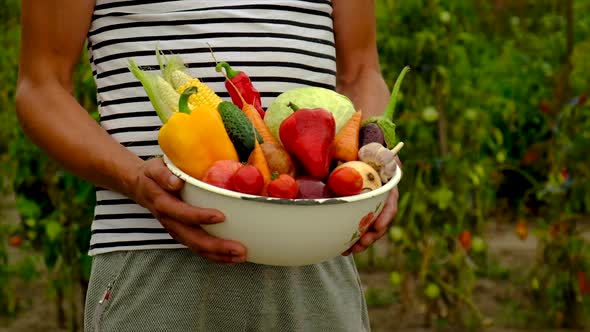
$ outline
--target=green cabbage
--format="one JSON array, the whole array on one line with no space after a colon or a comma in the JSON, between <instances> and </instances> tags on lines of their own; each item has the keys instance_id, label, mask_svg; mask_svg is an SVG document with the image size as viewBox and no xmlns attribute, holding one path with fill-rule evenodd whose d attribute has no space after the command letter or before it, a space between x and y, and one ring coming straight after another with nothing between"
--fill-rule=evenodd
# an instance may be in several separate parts
<instances>
[{"instance_id":1,"label":"green cabbage","mask_svg":"<svg viewBox=\"0 0 590 332\"><path fill-rule=\"evenodd\" d=\"M356 111L352 102L349 98L334 91L328 89L316 87L304 87L286 91L277 97L267 109L265 114L264 121L274 136L280 141L279 132L280 125L282 121L294 112L289 106L289 102L297 105L300 109L309 108L322 108L332 113L335 119L336 125L336 133L338 133Z\"/></svg>"}]
</instances>

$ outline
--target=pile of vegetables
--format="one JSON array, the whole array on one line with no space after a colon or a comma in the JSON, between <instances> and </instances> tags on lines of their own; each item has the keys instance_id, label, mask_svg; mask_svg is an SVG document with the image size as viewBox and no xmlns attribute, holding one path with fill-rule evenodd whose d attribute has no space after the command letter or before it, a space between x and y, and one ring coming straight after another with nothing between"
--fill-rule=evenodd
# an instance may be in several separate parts
<instances>
[{"instance_id":1,"label":"pile of vegetables","mask_svg":"<svg viewBox=\"0 0 590 332\"><path fill-rule=\"evenodd\" d=\"M392 120L395 101L401 82L408 68L404 68L394 87L389 107L383 116L362 121L362 111L355 109L353 103L345 96L324 88L308 87L292 89L279 95L265 111L261 105L260 95L245 72L234 70L227 62L218 62L214 69L225 76L225 85L231 97L231 102L223 100L203 82L189 75L181 58L175 55L167 56L156 50L160 73L142 70L133 60L129 60L130 70L141 82L152 104L163 124L158 134L158 142L164 154L180 169L194 178L222 188L247 194L288 199L304 199L352 196L379 188L390 180L397 168L395 157L403 145L395 136L395 126Z\"/></svg>"}]
</instances>

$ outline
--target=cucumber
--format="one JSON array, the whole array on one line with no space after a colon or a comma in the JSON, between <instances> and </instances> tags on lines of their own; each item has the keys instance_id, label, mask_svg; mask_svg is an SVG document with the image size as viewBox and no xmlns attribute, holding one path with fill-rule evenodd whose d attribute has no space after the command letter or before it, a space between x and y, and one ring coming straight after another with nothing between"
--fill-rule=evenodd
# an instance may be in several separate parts
<instances>
[{"instance_id":1,"label":"cucumber","mask_svg":"<svg viewBox=\"0 0 590 332\"><path fill-rule=\"evenodd\" d=\"M254 134L260 145L263 141L257 130L256 131L251 122L241 110L237 106L232 103L227 101L224 101L219 104L218 109L225 127L226 131L238 154L240 161L244 162L247 161L255 146Z\"/></svg>"}]
</instances>

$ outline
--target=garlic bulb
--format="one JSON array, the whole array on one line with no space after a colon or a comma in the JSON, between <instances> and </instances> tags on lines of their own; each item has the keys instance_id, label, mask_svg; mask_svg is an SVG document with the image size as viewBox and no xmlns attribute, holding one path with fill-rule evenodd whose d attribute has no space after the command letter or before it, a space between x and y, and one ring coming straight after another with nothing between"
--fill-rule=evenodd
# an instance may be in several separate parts
<instances>
[{"instance_id":1,"label":"garlic bulb","mask_svg":"<svg viewBox=\"0 0 590 332\"><path fill-rule=\"evenodd\" d=\"M374 142L366 145L359 149L358 156L360 160L370 165L378 172L383 183L387 183L392 177L398 166L395 157L397 153L403 144L397 146L392 150L390 150L379 143Z\"/></svg>"}]
</instances>

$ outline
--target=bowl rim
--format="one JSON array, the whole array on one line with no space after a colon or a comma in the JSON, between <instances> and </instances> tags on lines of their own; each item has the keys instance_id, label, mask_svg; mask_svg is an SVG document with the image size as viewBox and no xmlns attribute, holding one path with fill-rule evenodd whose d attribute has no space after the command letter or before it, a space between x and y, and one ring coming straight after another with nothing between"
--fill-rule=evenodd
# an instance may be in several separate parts
<instances>
[{"instance_id":1,"label":"bowl rim","mask_svg":"<svg viewBox=\"0 0 590 332\"><path fill-rule=\"evenodd\" d=\"M241 193L234 191L218 187L197 179L189 175L180 169L163 153L163 161L170 171L184 181L192 185L219 195L229 197L246 200L254 201L277 204L294 205L314 205L339 204L366 200L390 191L397 186L401 179L403 174L400 166L396 167L395 173L387 183L379 188L368 192L357 195L333 198L303 199L289 199L261 196Z\"/></svg>"}]
</instances>

